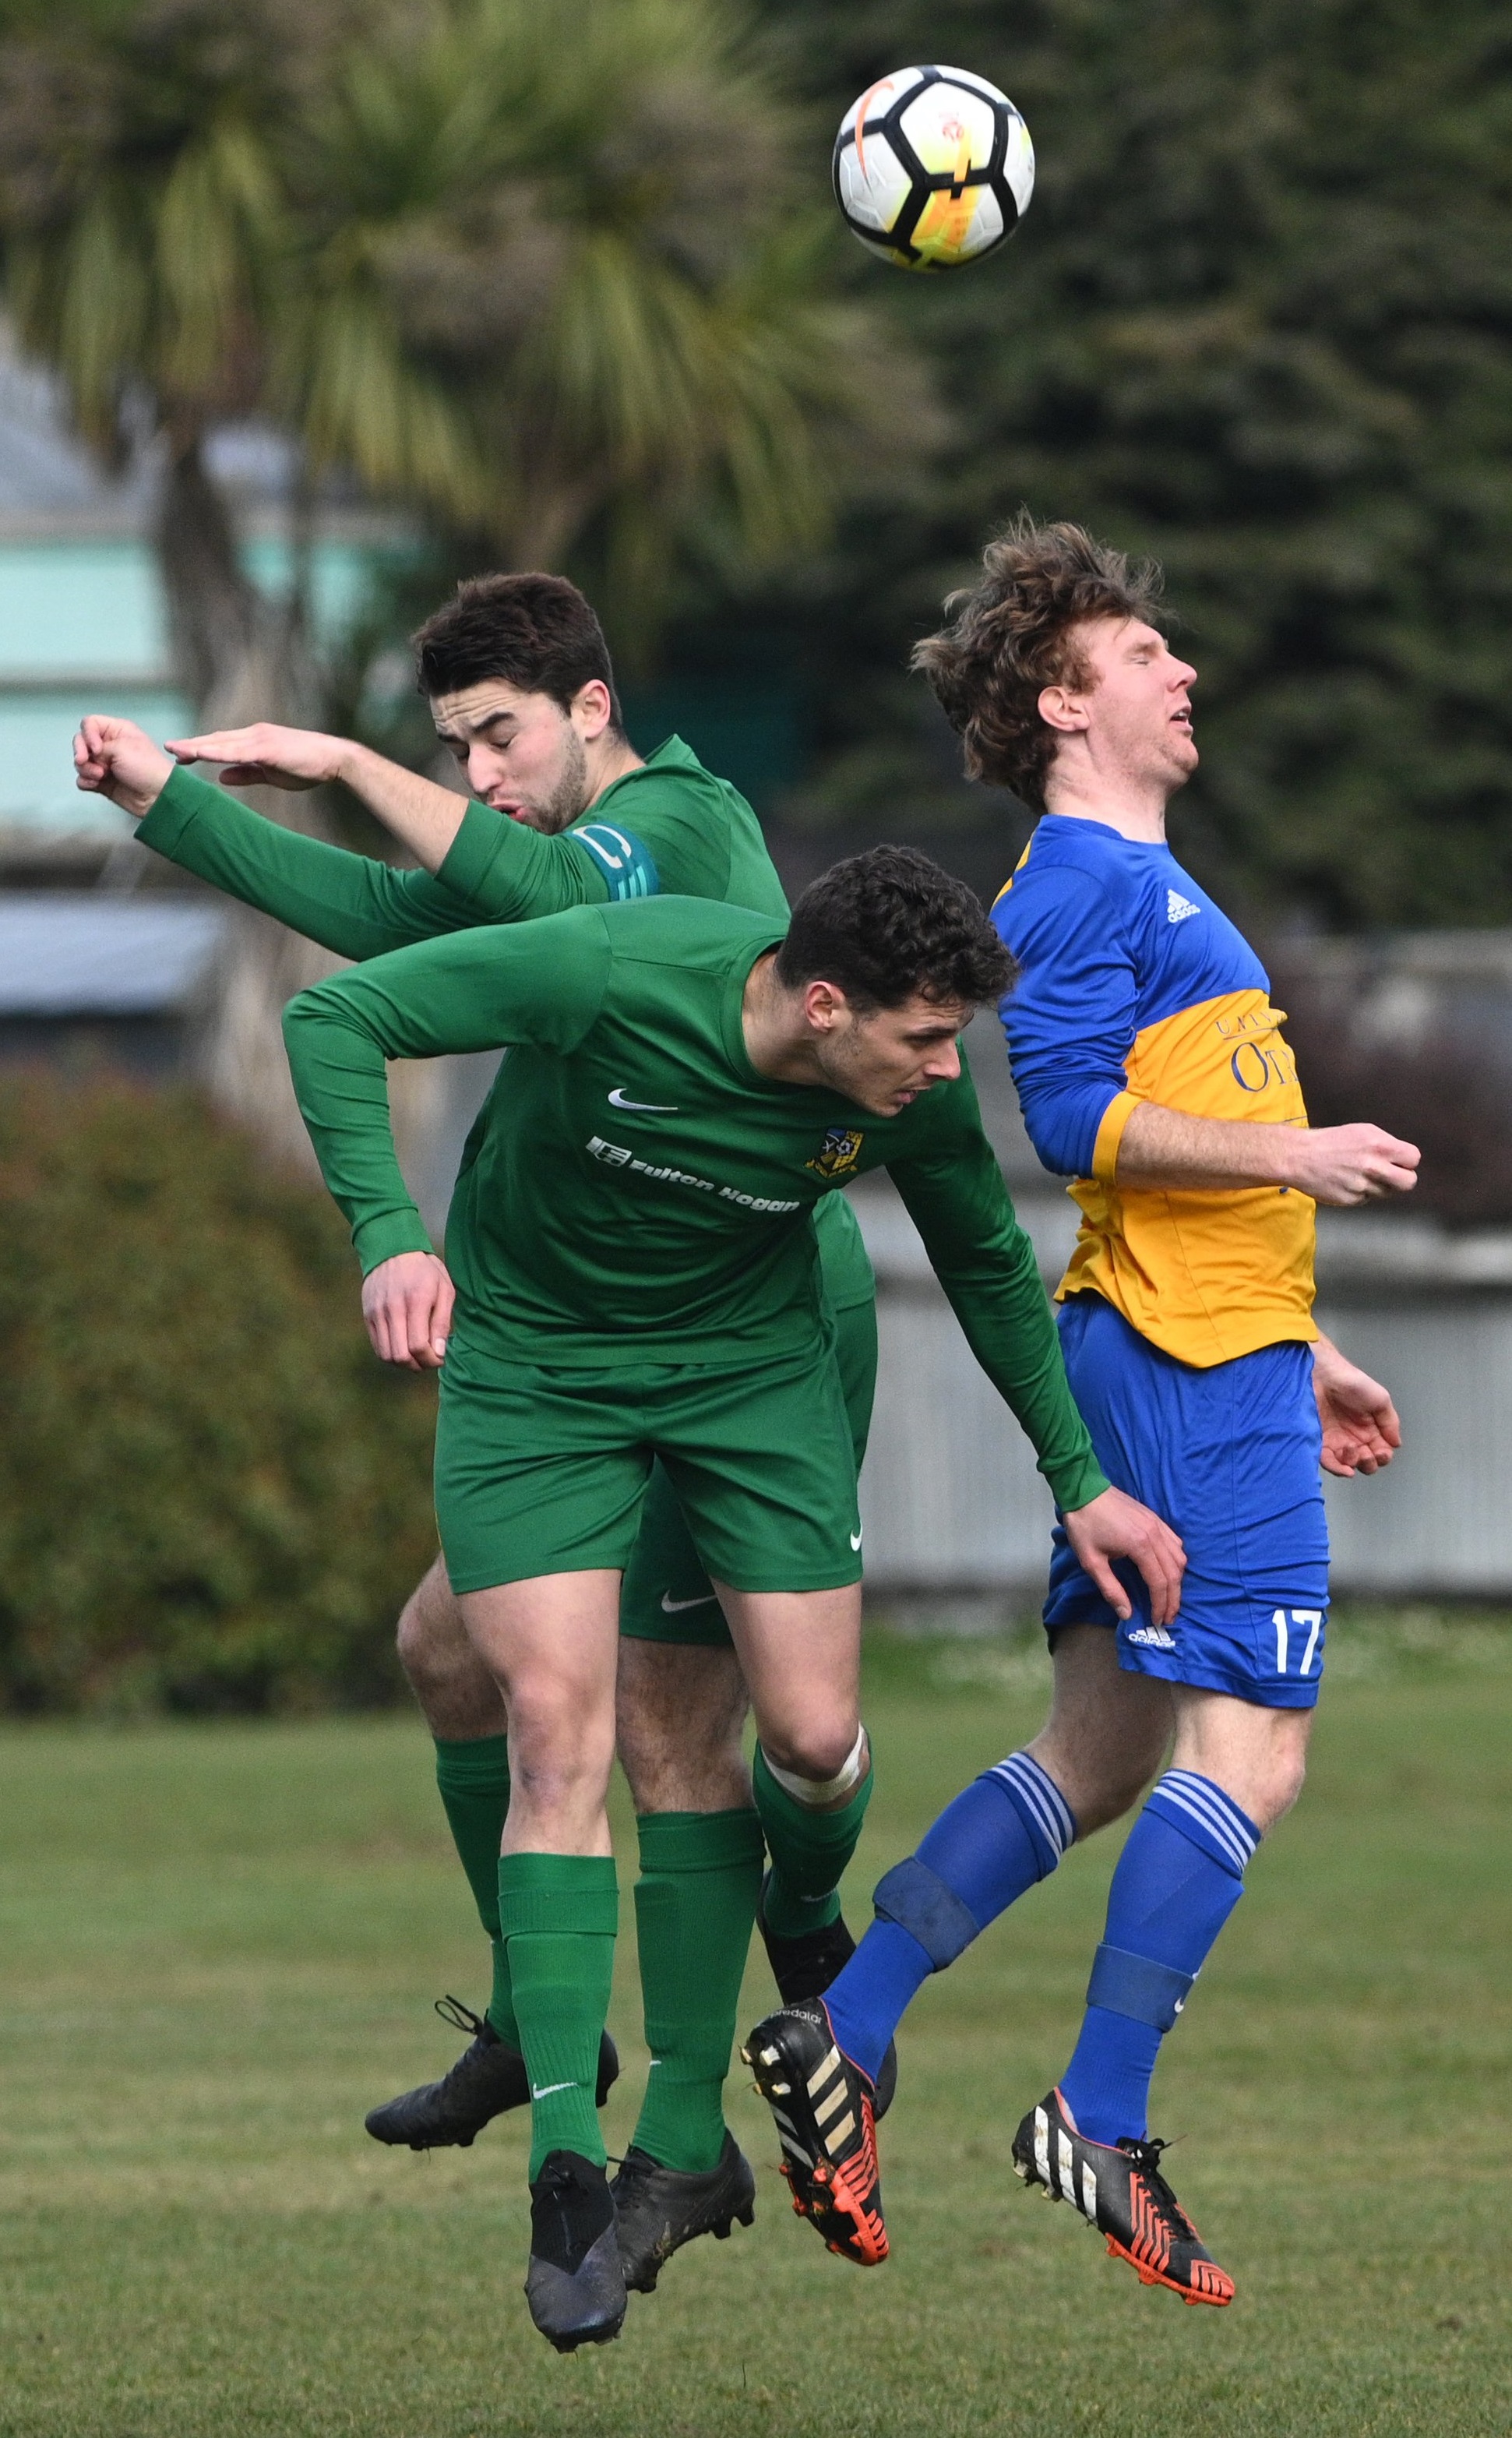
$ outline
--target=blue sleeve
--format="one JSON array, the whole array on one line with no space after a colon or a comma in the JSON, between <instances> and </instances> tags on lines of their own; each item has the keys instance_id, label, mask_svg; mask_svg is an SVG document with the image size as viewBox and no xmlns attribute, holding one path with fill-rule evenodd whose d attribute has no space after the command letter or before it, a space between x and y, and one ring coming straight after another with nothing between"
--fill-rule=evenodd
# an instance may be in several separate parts
<instances>
[{"instance_id":1,"label":"blue sleeve","mask_svg":"<svg viewBox=\"0 0 1512 2438\"><path fill-rule=\"evenodd\" d=\"M1127 1090L1126 1064L1135 1034L1136 981L1133 959L1116 908L1097 881L1076 869L1054 864L1035 871L1031 861L992 910L994 925L1020 966L1019 980L999 1005L1012 1075L1029 1135L1041 1164L1055 1175L1076 1177L1095 1175L1099 1133L1114 1103Z\"/></svg>"}]
</instances>

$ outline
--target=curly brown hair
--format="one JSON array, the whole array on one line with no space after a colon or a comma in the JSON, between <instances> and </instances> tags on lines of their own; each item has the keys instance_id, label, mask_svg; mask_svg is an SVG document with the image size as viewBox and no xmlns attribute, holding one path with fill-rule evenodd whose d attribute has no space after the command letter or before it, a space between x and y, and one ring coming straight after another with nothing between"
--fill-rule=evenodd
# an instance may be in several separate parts
<instances>
[{"instance_id":1,"label":"curly brown hair","mask_svg":"<svg viewBox=\"0 0 1512 2438\"><path fill-rule=\"evenodd\" d=\"M1036 813L1045 811L1045 781L1059 740L1038 713L1039 693L1052 683L1082 691L1094 682L1092 670L1077 647L1072 630L1090 620L1112 619L1160 623L1162 576L1154 561L1134 562L1068 521L1038 524L1026 509L985 548L980 581L949 596L944 605L948 624L915 645L910 664L924 674L963 746L967 774L1009 787Z\"/></svg>"}]
</instances>

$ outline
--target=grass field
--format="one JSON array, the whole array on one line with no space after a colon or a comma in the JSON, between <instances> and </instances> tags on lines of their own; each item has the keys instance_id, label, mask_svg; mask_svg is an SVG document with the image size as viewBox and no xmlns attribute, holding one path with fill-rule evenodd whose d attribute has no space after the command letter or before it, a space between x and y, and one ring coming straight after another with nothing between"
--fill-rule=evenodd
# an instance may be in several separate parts
<instances>
[{"instance_id":1,"label":"grass field","mask_svg":"<svg viewBox=\"0 0 1512 2438\"><path fill-rule=\"evenodd\" d=\"M1512 2425L1508 2296L1512 1629L1417 1617L1340 1627L1306 1800L1268 1850L1156 2080L1156 2129L1186 2136L1170 2173L1239 2291L1222 2315L1141 2288L1069 2214L1025 2193L1008 2173L1011 2127L1064 2062L1116 1842L1098 1841L923 1996L904 2031L900 2096L883 2147L894 2259L871 2274L832 2260L786 2210L764 2110L737 2086L731 2119L763 2172L756 2228L679 2256L614 2347L558 2360L530 2331L520 2292L526 2227L521 2129L496 2125L471 2152L393 2156L365 2139L363 2109L446 2062L456 2043L428 2009L443 1989L482 2000L482 1950L429 1780L429 1746L412 1722L9 1730L1 1735L0 2433L6 2438L910 2438L983 2431L1237 2438L1264 2433L1504 2433ZM966 1775L1023 1739L1041 1706L1045 1664L1026 1647L882 1646L867 1701L883 1771L850 1908ZM613 2016L628 2070L607 2112L611 2150L627 2140L642 2057L626 1936ZM770 2002L764 1971L751 1971L747 2021Z\"/></svg>"}]
</instances>

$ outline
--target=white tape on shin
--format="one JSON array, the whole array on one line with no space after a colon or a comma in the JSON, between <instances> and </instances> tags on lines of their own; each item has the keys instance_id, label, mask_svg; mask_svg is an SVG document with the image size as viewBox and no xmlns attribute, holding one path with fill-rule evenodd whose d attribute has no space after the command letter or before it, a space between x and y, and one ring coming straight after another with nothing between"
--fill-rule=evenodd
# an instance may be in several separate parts
<instances>
[{"instance_id":1,"label":"white tape on shin","mask_svg":"<svg viewBox=\"0 0 1512 2438\"><path fill-rule=\"evenodd\" d=\"M763 1748L763 1756L769 1773L778 1785L797 1802L810 1808L822 1808L836 1802L853 1793L862 1780L870 1764L865 1727L861 1726L848 1759L837 1774L828 1781L816 1781L778 1767Z\"/></svg>"}]
</instances>

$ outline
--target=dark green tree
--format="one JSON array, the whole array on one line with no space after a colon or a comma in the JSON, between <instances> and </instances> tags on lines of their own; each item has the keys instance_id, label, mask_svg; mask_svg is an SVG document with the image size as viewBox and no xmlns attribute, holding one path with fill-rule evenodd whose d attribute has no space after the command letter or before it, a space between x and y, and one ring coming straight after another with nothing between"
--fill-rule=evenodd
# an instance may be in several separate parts
<instances>
[{"instance_id":1,"label":"dark green tree","mask_svg":"<svg viewBox=\"0 0 1512 2438\"><path fill-rule=\"evenodd\" d=\"M854 258L859 292L886 291L937 364L955 430L947 460L900 507L850 528L809 640L829 749L810 811L959 821L964 804L918 693L896 673L991 528L1019 506L1072 518L1164 562L1183 648L1197 662L1203 769L1178 815L1181 849L1252 916L1291 909L1329 925L1507 922L1512 900L1512 19L1484 0L1027 0L1011 11L982 0L768 1L834 120L871 76L917 59L944 60L992 76L1025 111L1039 150L1038 191L1018 237L984 266L924 279Z\"/></svg>"}]
</instances>

